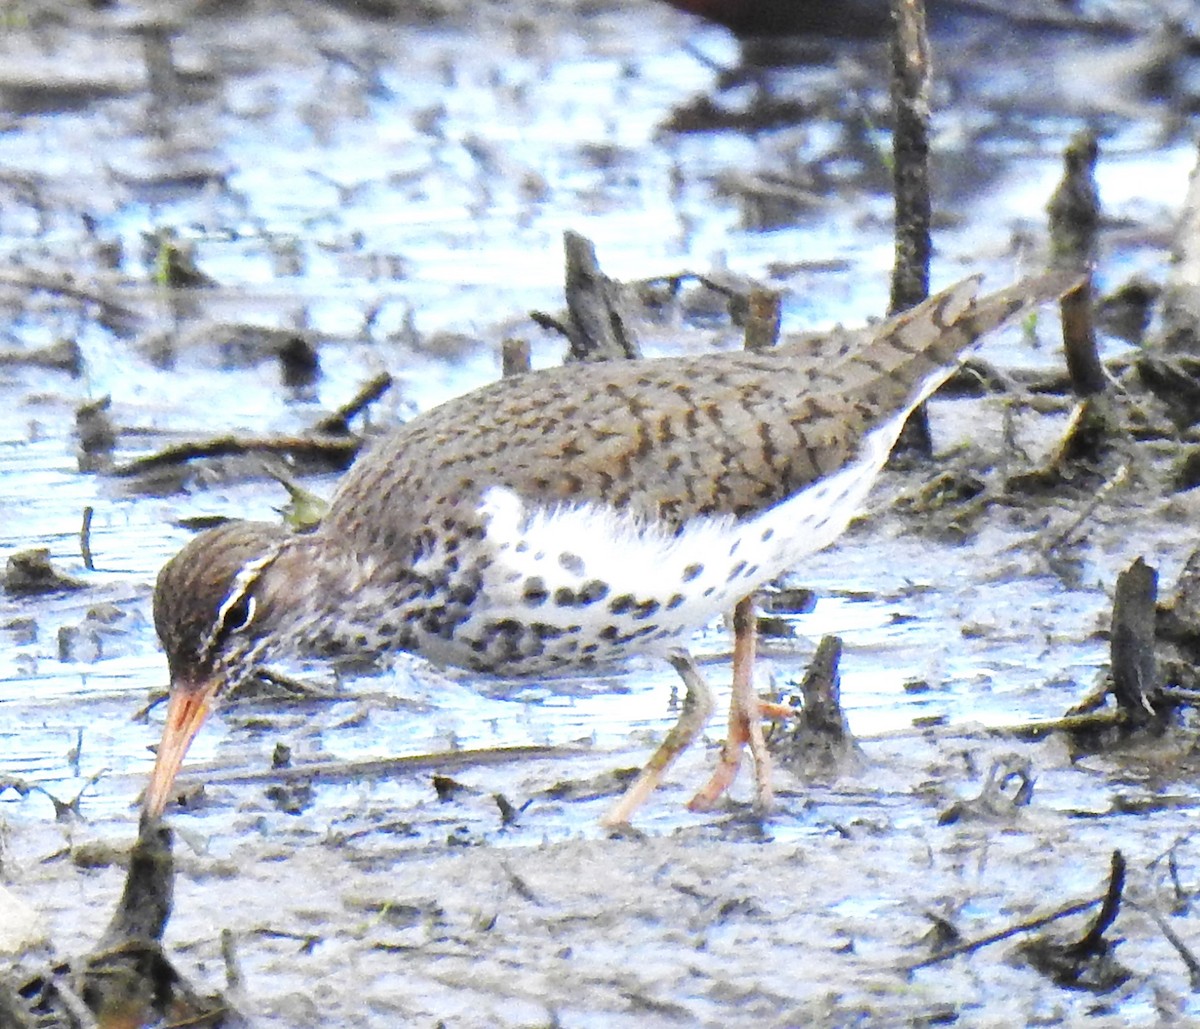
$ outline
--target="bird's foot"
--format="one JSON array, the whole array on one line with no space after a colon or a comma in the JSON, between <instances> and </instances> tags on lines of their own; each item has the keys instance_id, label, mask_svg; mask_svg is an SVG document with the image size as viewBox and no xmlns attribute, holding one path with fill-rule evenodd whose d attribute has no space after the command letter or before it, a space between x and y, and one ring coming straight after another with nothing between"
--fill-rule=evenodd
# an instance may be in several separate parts
<instances>
[{"instance_id":1,"label":"bird's foot","mask_svg":"<svg viewBox=\"0 0 1200 1029\"><path fill-rule=\"evenodd\" d=\"M729 736L721 749L716 768L707 783L696 793L688 804L689 810L700 812L711 810L732 784L740 769L744 752L748 746L753 759L755 774L755 808L761 813L767 813L773 805L772 768L771 758L766 746L761 723L764 712L747 713L737 712L737 725L732 710Z\"/></svg>"},{"instance_id":2,"label":"bird's foot","mask_svg":"<svg viewBox=\"0 0 1200 1029\"><path fill-rule=\"evenodd\" d=\"M692 798L687 805L689 810L696 812L702 812L711 810L732 784L740 769L744 748L747 741L746 737L735 738L732 732L721 748L716 768L708 781Z\"/></svg>"},{"instance_id":3,"label":"bird's foot","mask_svg":"<svg viewBox=\"0 0 1200 1029\"><path fill-rule=\"evenodd\" d=\"M797 706L771 701L759 699L759 710L761 718L772 721L782 721L800 717L803 709Z\"/></svg>"},{"instance_id":4,"label":"bird's foot","mask_svg":"<svg viewBox=\"0 0 1200 1029\"><path fill-rule=\"evenodd\" d=\"M719 756L717 766L708 782L692 799L687 807L694 811L709 811L731 785L740 769L744 751L748 747L753 758L755 774L755 807L761 813L769 812L773 802L771 775L772 762L766 744L762 726L764 705L754 688L752 675L756 648L756 626L752 600L746 597L736 605L733 616L734 632L733 677L728 736Z\"/></svg>"},{"instance_id":5,"label":"bird's foot","mask_svg":"<svg viewBox=\"0 0 1200 1029\"><path fill-rule=\"evenodd\" d=\"M686 692L677 721L634 781L620 798L601 819L601 825L606 828L615 828L627 825L633 814L658 786L666 772L680 754L687 749L703 729L713 711L714 703L712 691L690 655L681 650L671 655L669 659L683 680Z\"/></svg>"}]
</instances>

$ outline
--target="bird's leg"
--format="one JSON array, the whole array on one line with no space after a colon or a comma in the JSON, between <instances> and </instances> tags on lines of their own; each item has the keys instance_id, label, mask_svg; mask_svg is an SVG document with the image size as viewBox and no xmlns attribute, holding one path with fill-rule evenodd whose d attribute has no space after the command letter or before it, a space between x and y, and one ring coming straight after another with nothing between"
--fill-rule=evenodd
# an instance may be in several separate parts
<instances>
[{"instance_id":1,"label":"bird's leg","mask_svg":"<svg viewBox=\"0 0 1200 1029\"><path fill-rule=\"evenodd\" d=\"M714 700L711 689L688 652L679 649L667 657L682 679L686 690L677 721L635 780L617 802L601 819L601 825L609 828L628 824L632 815L660 783L667 770L680 754L690 746L703 729L713 712Z\"/></svg>"},{"instance_id":2,"label":"bird's leg","mask_svg":"<svg viewBox=\"0 0 1200 1029\"><path fill-rule=\"evenodd\" d=\"M756 624L752 598L748 597L738 602L733 613L734 637L733 670L728 736L721 750L716 769L708 782L690 801L689 809L699 811L709 810L732 783L740 767L743 751L748 743L755 765L756 807L761 811L769 810L772 802L771 763L762 728L762 703L753 686L753 669L756 647Z\"/></svg>"}]
</instances>

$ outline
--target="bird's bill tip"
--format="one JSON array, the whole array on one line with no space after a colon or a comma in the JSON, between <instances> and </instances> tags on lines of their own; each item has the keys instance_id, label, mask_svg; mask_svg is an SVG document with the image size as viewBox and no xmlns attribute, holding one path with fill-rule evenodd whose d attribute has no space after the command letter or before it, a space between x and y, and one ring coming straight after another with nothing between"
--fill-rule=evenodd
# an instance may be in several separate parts
<instances>
[{"instance_id":1,"label":"bird's bill tip","mask_svg":"<svg viewBox=\"0 0 1200 1029\"><path fill-rule=\"evenodd\" d=\"M196 683L175 681L171 686L165 724L151 778L143 798L143 812L151 819L159 819L171 797L172 788L187 751L211 709L213 699L220 685L220 678L214 678Z\"/></svg>"}]
</instances>

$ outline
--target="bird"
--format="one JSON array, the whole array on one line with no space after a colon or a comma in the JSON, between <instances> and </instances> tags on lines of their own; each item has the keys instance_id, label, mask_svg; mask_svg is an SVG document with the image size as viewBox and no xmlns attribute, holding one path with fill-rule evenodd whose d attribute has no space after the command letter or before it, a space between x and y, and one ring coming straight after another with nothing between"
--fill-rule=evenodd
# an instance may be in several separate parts
<instances>
[{"instance_id":1,"label":"bird","mask_svg":"<svg viewBox=\"0 0 1200 1029\"><path fill-rule=\"evenodd\" d=\"M818 37L828 39L870 39L882 37L892 29L889 0L768 0L665 0L671 6L725 27L740 39L777 40L787 37ZM1110 18L1089 17L1060 0L927 0L926 6L931 29L950 33L970 24L996 24L1010 33L1023 29L1033 31L1068 31L1128 37L1132 27L1121 23L1116 15Z\"/></svg>"},{"instance_id":2,"label":"bird","mask_svg":"<svg viewBox=\"0 0 1200 1029\"><path fill-rule=\"evenodd\" d=\"M798 35L816 35L857 38L870 38L884 34L890 25L887 0L848 0L835 4L815 0L666 0L672 6L724 26L739 37L775 37Z\"/></svg>"},{"instance_id":3,"label":"bird","mask_svg":"<svg viewBox=\"0 0 1200 1029\"><path fill-rule=\"evenodd\" d=\"M636 779L601 820L606 826L624 826L704 727L714 707L713 692L687 649L694 630L733 610L734 640L729 732L713 774L689 806L706 811L729 789L749 746L755 769L755 805L771 807L770 759L762 735L762 706L753 685L754 623L749 598L766 583L833 542L860 511L909 414L939 387L982 333L1077 286L1073 273L1049 272L977 299L980 277L970 278L875 326L807 336L771 349L571 364L507 377L423 412L383 436L345 473L317 529L303 534L265 521L233 521L196 535L160 570L153 595L154 624L169 663L170 689L164 729L143 803L146 816L161 817L191 741L224 696L265 664L295 656L370 658L402 651L486 677L522 678L584 673L621 664L634 654L664 658L677 670L686 688L678 719Z\"/></svg>"}]
</instances>

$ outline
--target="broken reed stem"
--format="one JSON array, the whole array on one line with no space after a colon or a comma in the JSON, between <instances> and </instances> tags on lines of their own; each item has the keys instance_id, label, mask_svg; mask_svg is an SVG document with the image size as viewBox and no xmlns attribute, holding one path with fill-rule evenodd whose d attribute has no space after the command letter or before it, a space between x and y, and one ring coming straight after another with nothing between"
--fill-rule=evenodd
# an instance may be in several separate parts
<instances>
[{"instance_id":1,"label":"broken reed stem","mask_svg":"<svg viewBox=\"0 0 1200 1029\"><path fill-rule=\"evenodd\" d=\"M502 341L501 352L502 377L508 377L526 373L531 370L531 354L529 341L521 338L507 338Z\"/></svg>"},{"instance_id":2,"label":"broken reed stem","mask_svg":"<svg viewBox=\"0 0 1200 1029\"><path fill-rule=\"evenodd\" d=\"M83 564L86 570L95 571L90 541L91 526L94 515L94 508L89 505L83 508L80 535L80 548Z\"/></svg>"},{"instance_id":3,"label":"broken reed stem","mask_svg":"<svg viewBox=\"0 0 1200 1029\"><path fill-rule=\"evenodd\" d=\"M1140 557L1118 576L1114 598L1111 628L1111 652L1113 693L1121 710L1125 712L1132 726L1136 728L1144 727L1159 717L1151 702L1159 689L1155 645L1157 572Z\"/></svg>"},{"instance_id":4,"label":"broken reed stem","mask_svg":"<svg viewBox=\"0 0 1200 1029\"><path fill-rule=\"evenodd\" d=\"M368 381L350 401L316 423L313 428L314 433L344 434L349 432L348 424L350 420L381 397L394 384L390 374L385 372L377 375Z\"/></svg>"},{"instance_id":5,"label":"broken reed stem","mask_svg":"<svg viewBox=\"0 0 1200 1029\"><path fill-rule=\"evenodd\" d=\"M223 928L221 934L221 954L225 970L227 992L239 990L244 982L244 978L236 950L236 939L232 930L228 928Z\"/></svg>"},{"instance_id":6,"label":"broken reed stem","mask_svg":"<svg viewBox=\"0 0 1200 1029\"><path fill-rule=\"evenodd\" d=\"M1100 202L1095 178L1098 144L1094 131L1089 129L1074 136L1064 151L1064 174L1047 206L1053 268L1079 271L1087 279L1080 288L1064 296L1060 302L1066 363L1074 391L1082 398L1106 391L1108 380L1099 356L1095 330L1094 297L1091 271L1096 259L1098 230L1100 221Z\"/></svg>"},{"instance_id":7,"label":"broken reed stem","mask_svg":"<svg viewBox=\"0 0 1200 1029\"><path fill-rule=\"evenodd\" d=\"M351 760L323 760L291 765L283 768L263 768L251 770L232 770L218 766L194 766L178 780L183 787L201 782L206 785L242 785L262 783L285 783L301 781L350 782L373 776L385 776L402 772L407 773L429 769L442 771L472 767L485 767L530 760L573 758L579 755L580 749L566 746L525 745L464 751L451 751L386 758Z\"/></svg>"},{"instance_id":8,"label":"broken reed stem","mask_svg":"<svg viewBox=\"0 0 1200 1029\"><path fill-rule=\"evenodd\" d=\"M744 349L753 352L769 350L777 344L780 330L782 298L778 292L762 287L756 286L751 289L747 299L747 312L744 336Z\"/></svg>"},{"instance_id":9,"label":"broken reed stem","mask_svg":"<svg viewBox=\"0 0 1200 1029\"><path fill-rule=\"evenodd\" d=\"M893 27L891 52L892 62L891 96L893 111L893 177L895 201L895 263L893 271L889 314L896 314L925 300L929 293L931 203L929 185L929 99L931 76L928 39L925 22L924 0L891 0Z\"/></svg>"},{"instance_id":10,"label":"broken reed stem","mask_svg":"<svg viewBox=\"0 0 1200 1029\"><path fill-rule=\"evenodd\" d=\"M164 468L175 467L196 459L252 455L273 454L302 458L325 460L340 466L348 466L362 446L362 439L340 435L322 437L285 436L273 437L247 437L227 436L183 443L167 447L150 455L113 467L110 473L116 477L131 477Z\"/></svg>"},{"instance_id":11,"label":"broken reed stem","mask_svg":"<svg viewBox=\"0 0 1200 1029\"><path fill-rule=\"evenodd\" d=\"M1078 954L1087 954L1103 947L1103 934L1111 925L1118 913L1124 886L1126 864L1123 854L1118 850L1114 850L1111 857L1108 883L1104 896L1066 906L1048 915L1021 922L985 936L950 947L933 956L906 966L908 973L947 961L1020 934L1036 930L1062 918L1081 913L1099 905L1101 909L1078 941L1069 945L1069 949Z\"/></svg>"},{"instance_id":12,"label":"broken reed stem","mask_svg":"<svg viewBox=\"0 0 1200 1029\"><path fill-rule=\"evenodd\" d=\"M565 291L568 314L566 329L569 345L568 361L596 361L625 358L636 359L642 356L632 325L625 311L620 283L607 277L599 266L593 243L581 234L568 230L564 232L565 272Z\"/></svg>"},{"instance_id":13,"label":"broken reed stem","mask_svg":"<svg viewBox=\"0 0 1200 1029\"><path fill-rule=\"evenodd\" d=\"M803 701L801 727L836 734L842 737L849 736L848 723L840 704L840 679L839 664L843 646L842 638L834 635L825 635L821 640L800 685L800 691Z\"/></svg>"},{"instance_id":14,"label":"broken reed stem","mask_svg":"<svg viewBox=\"0 0 1200 1029\"><path fill-rule=\"evenodd\" d=\"M904 970L911 972L924 968L933 966L976 951L990 945L1006 940L1022 933L1034 931L1061 919L1085 912L1104 903L1107 893L1106 895L1075 903L1062 907L1047 915L1021 922L976 939L946 949L937 954L906 966Z\"/></svg>"},{"instance_id":15,"label":"broken reed stem","mask_svg":"<svg viewBox=\"0 0 1200 1029\"><path fill-rule=\"evenodd\" d=\"M1126 861L1120 849L1113 851L1110 860L1110 874L1108 886L1101 908L1081 938L1072 945L1070 949L1080 955L1102 954L1106 946L1103 937L1118 915L1124 890L1126 875Z\"/></svg>"},{"instance_id":16,"label":"broken reed stem","mask_svg":"<svg viewBox=\"0 0 1200 1029\"><path fill-rule=\"evenodd\" d=\"M1099 357L1096 337L1092 275L1089 271L1083 285L1062 297L1060 307L1066 364L1074 391L1081 398L1104 392L1108 380Z\"/></svg>"},{"instance_id":17,"label":"broken reed stem","mask_svg":"<svg viewBox=\"0 0 1200 1029\"><path fill-rule=\"evenodd\" d=\"M891 97L893 112L893 177L895 204L895 262L893 270L889 313L896 314L923 301L929 294L931 200L929 186L929 100L931 81L930 53L923 0L890 0L892 23L891 48ZM913 450L925 457L932 456L933 446L924 403L911 413L896 449Z\"/></svg>"}]
</instances>

